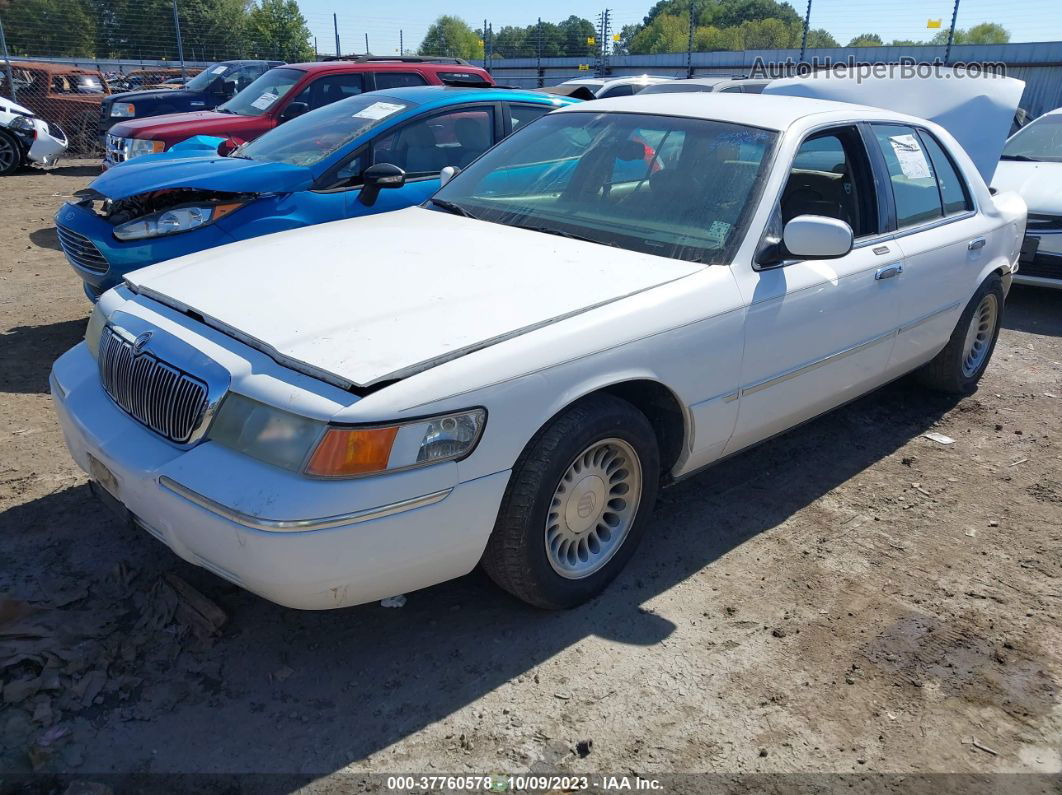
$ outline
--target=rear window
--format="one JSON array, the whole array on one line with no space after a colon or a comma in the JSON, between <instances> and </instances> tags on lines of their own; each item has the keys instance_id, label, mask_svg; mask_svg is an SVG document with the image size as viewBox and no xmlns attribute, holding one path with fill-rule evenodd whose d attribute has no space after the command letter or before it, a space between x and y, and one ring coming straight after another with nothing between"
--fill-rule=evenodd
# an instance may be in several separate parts
<instances>
[{"instance_id":1,"label":"rear window","mask_svg":"<svg viewBox=\"0 0 1062 795\"><path fill-rule=\"evenodd\" d=\"M440 81L446 83L459 83L482 84L489 82L483 76L475 73L451 71L443 72L441 71L436 73Z\"/></svg>"}]
</instances>

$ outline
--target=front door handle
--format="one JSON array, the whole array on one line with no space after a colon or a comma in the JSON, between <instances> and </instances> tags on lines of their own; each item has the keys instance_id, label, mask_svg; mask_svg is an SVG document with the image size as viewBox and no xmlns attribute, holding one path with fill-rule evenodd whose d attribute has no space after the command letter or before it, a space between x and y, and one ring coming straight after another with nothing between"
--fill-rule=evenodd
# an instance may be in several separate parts
<instances>
[{"instance_id":1,"label":"front door handle","mask_svg":"<svg viewBox=\"0 0 1062 795\"><path fill-rule=\"evenodd\" d=\"M968 250L975 251L983 248L986 244L986 239L982 237L973 240L968 243Z\"/></svg>"},{"instance_id":2,"label":"front door handle","mask_svg":"<svg viewBox=\"0 0 1062 795\"><path fill-rule=\"evenodd\" d=\"M875 274L875 280L881 280L890 279L902 273L903 271L903 267L901 263L893 263L877 270Z\"/></svg>"}]
</instances>

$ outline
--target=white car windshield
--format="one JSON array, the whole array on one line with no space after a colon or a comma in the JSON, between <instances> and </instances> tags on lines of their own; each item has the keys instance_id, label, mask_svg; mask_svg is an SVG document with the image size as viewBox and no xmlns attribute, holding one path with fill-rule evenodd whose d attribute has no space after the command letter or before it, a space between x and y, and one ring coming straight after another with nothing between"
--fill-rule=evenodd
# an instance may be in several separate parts
<instances>
[{"instance_id":1,"label":"white car windshield","mask_svg":"<svg viewBox=\"0 0 1062 795\"><path fill-rule=\"evenodd\" d=\"M492 222L614 246L635 251L703 263L728 263L744 235L749 217L758 200L777 134L766 130L710 120L627 113L598 113L582 111L549 114L510 136L475 162L438 192L429 206Z\"/></svg>"},{"instance_id":2,"label":"white car windshield","mask_svg":"<svg viewBox=\"0 0 1062 795\"><path fill-rule=\"evenodd\" d=\"M1062 162L1062 113L1043 117L1026 126L1014 135L1005 146L1002 155L1003 160L1021 160Z\"/></svg>"}]
</instances>

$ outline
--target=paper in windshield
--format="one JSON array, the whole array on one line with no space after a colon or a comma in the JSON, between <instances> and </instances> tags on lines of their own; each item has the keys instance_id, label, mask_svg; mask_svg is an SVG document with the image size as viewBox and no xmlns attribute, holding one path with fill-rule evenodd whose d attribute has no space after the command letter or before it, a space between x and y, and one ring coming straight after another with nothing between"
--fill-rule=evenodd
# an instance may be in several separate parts
<instances>
[{"instance_id":1,"label":"paper in windshield","mask_svg":"<svg viewBox=\"0 0 1062 795\"><path fill-rule=\"evenodd\" d=\"M403 105L385 102L374 102L374 103L360 110L352 115L353 118L361 118L375 120L382 119L404 109Z\"/></svg>"},{"instance_id":2,"label":"paper in windshield","mask_svg":"<svg viewBox=\"0 0 1062 795\"><path fill-rule=\"evenodd\" d=\"M262 110L269 108L278 98L278 95L273 93L268 92L263 94L257 99L251 103L253 107Z\"/></svg>"},{"instance_id":3,"label":"paper in windshield","mask_svg":"<svg viewBox=\"0 0 1062 795\"><path fill-rule=\"evenodd\" d=\"M221 65L223 66L218 66L211 70L211 74L224 74L228 70L227 66Z\"/></svg>"}]
</instances>

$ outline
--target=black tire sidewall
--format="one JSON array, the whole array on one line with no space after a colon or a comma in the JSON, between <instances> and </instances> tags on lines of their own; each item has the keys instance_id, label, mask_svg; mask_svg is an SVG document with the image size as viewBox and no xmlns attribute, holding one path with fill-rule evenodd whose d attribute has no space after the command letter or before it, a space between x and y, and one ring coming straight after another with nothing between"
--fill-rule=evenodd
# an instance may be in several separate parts
<instances>
[{"instance_id":1,"label":"black tire sidewall","mask_svg":"<svg viewBox=\"0 0 1062 795\"><path fill-rule=\"evenodd\" d=\"M14 151L16 156L12 166L6 169L0 166L0 176L7 176L18 171L22 165L25 157L25 154L16 137L4 130L0 128L0 137L7 141Z\"/></svg>"},{"instance_id":2,"label":"black tire sidewall","mask_svg":"<svg viewBox=\"0 0 1062 795\"><path fill-rule=\"evenodd\" d=\"M998 275L994 274L983 282L965 309L955 330L950 365L955 368L955 376L962 392L966 393L973 392L991 361L1003 321L1005 299L1002 282ZM974 314L986 295L994 292L997 302L996 320L986 356L977 370L971 375L967 376L963 371L965 338Z\"/></svg>"},{"instance_id":3,"label":"black tire sidewall","mask_svg":"<svg viewBox=\"0 0 1062 795\"><path fill-rule=\"evenodd\" d=\"M535 478L536 495L531 510L521 520L523 561L544 607L567 608L587 601L607 586L625 566L635 551L650 521L659 485L660 462L656 436L644 415L627 402L609 396L609 400L599 400L589 406L594 411L591 419L581 421L574 431L559 427L556 421L540 437L541 442L551 433L563 433L560 444L551 450L551 461ZM642 470L642 486L637 516L621 547L602 569L583 579L571 580L556 574L546 555L545 532L546 518L557 486L570 465L587 447L606 438L617 438L629 443L639 457ZM513 470L515 479L528 476L519 466ZM540 445L533 445L525 455L535 455Z\"/></svg>"}]
</instances>

